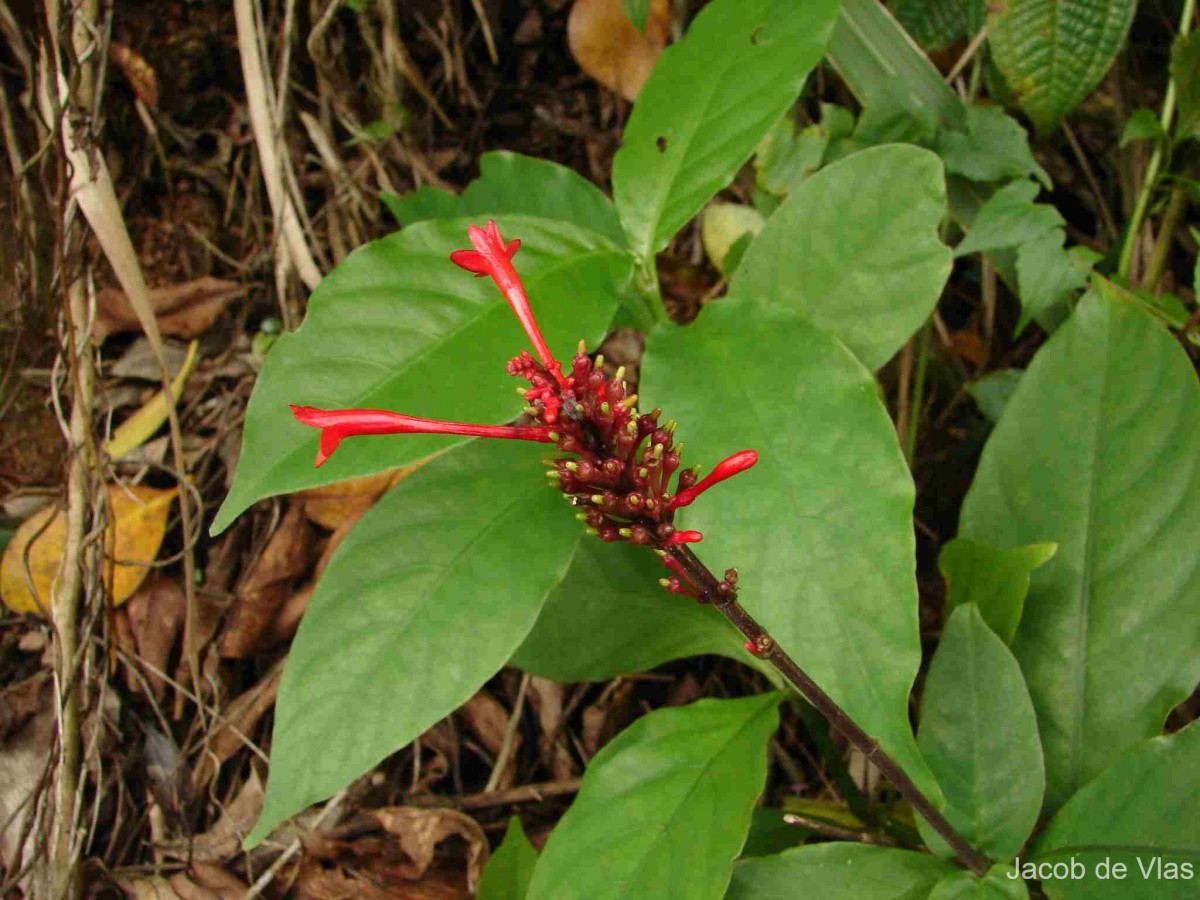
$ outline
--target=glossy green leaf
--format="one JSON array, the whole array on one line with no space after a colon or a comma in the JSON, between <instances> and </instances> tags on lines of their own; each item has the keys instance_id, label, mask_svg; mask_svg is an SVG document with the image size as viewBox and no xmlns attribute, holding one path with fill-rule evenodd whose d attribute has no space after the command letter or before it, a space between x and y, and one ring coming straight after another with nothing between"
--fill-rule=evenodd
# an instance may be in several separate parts
<instances>
[{"instance_id":1,"label":"glossy green leaf","mask_svg":"<svg viewBox=\"0 0 1200 900\"><path fill-rule=\"evenodd\" d=\"M678 437L686 443L685 465L697 461L709 467L732 452L751 447L761 455L758 464L686 509L685 526L705 533L696 553L716 572L733 565L740 570L741 602L814 679L935 799L938 789L917 750L907 716L909 692L920 660L914 571L913 484L872 374L839 342L794 311L728 297L710 305L693 326L663 327L649 335L643 364L641 388L647 407L657 406L682 423Z\"/></svg>"},{"instance_id":2,"label":"glossy green leaf","mask_svg":"<svg viewBox=\"0 0 1200 900\"><path fill-rule=\"evenodd\" d=\"M987 21L989 44L992 58L1023 109L1041 132L1053 129L1063 117L1091 92L1107 72L1125 40L1137 4L1136 0L1009 0L992 8Z\"/></svg>"},{"instance_id":3,"label":"glossy green leaf","mask_svg":"<svg viewBox=\"0 0 1200 900\"><path fill-rule=\"evenodd\" d=\"M946 83L941 74L885 7L876 0L842 0L839 14L828 48L828 59L865 107L877 102L881 94L892 95L897 84L908 94L907 108L915 112L926 111L933 114L941 125L962 129L966 124L966 109L959 97Z\"/></svg>"},{"instance_id":4,"label":"glossy green leaf","mask_svg":"<svg viewBox=\"0 0 1200 900\"><path fill-rule=\"evenodd\" d=\"M967 604L974 604L991 629L1007 644L1011 643L1020 621L1032 571L1047 562L1058 549L1055 543L1039 543L1010 548L999 548L961 537L951 541L941 549L938 562L949 589L948 601L952 609Z\"/></svg>"},{"instance_id":5,"label":"glossy green leaf","mask_svg":"<svg viewBox=\"0 0 1200 900\"><path fill-rule=\"evenodd\" d=\"M1195 32L1177 37L1172 48L1170 66L1170 75L1176 89L1178 112L1174 132L1180 138L1196 137L1200 132L1200 39Z\"/></svg>"},{"instance_id":6,"label":"glossy green leaf","mask_svg":"<svg viewBox=\"0 0 1200 900\"><path fill-rule=\"evenodd\" d=\"M1064 250L1065 233L1062 228L1055 228L1020 245L1017 250L1016 270L1021 304L1021 312L1015 331L1019 335L1030 321L1036 319L1047 332L1052 332L1065 317L1063 309L1067 300L1086 287L1094 264L1100 257L1088 248L1080 247Z\"/></svg>"},{"instance_id":7,"label":"glossy green leaf","mask_svg":"<svg viewBox=\"0 0 1200 900\"><path fill-rule=\"evenodd\" d=\"M838 7L837 0L812 0L801 4L790 0L715 0L698 13L683 41L665 50L639 95L613 163L614 196L631 248L644 260L649 260L714 194L728 184L762 138L795 101L808 72L821 60Z\"/></svg>"},{"instance_id":8,"label":"glossy green leaf","mask_svg":"<svg viewBox=\"0 0 1200 900\"><path fill-rule=\"evenodd\" d=\"M945 164L947 172L957 174L976 182L997 182L1017 178L1036 177L1048 190L1051 186L1049 177L1034 157L1025 131L1016 120L995 106L972 106L967 109L967 128L965 132L943 128L938 137L937 150Z\"/></svg>"},{"instance_id":9,"label":"glossy green leaf","mask_svg":"<svg viewBox=\"0 0 1200 900\"><path fill-rule=\"evenodd\" d=\"M750 662L739 633L714 609L665 592L657 582L668 573L651 550L624 544L605 544L593 539L583 542L565 578L547 600L534 628L512 658L512 664L535 674L562 682L597 681L649 669L666 662L692 655L716 653Z\"/></svg>"},{"instance_id":10,"label":"glossy green leaf","mask_svg":"<svg viewBox=\"0 0 1200 900\"><path fill-rule=\"evenodd\" d=\"M934 154L916 147L895 145L862 151L826 167L800 185L776 211L745 254L730 289L739 296L753 298L760 306L798 311L845 343L872 370L886 362L921 324L933 308L951 269L950 251L938 240L937 229L947 211L941 163Z\"/></svg>"},{"instance_id":11,"label":"glossy green leaf","mask_svg":"<svg viewBox=\"0 0 1200 900\"><path fill-rule=\"evenodd\" d=\"M389 492L361 519L334 554L310 601L290 651L278 695L268 787L263 811L247 843L255 844L286 818L337 791L458 707L503 665L531 628L545 599L564 576L582 532L541 477L538 447L521 441L476 441L434 460Z\"/></svg>"},{"instance_id":12,"label":"glossy green leaf","mask_svg":"<svg viewBox=\"0 0 1200 900\"><path fill-rule=\"evenodd\" d=\"M794 900L798 897L810 897L822 900L924 900L940 879L958 870L954 865L927 854L862 844L837 842L804 846L769 857L743 860L737 863L726 900Z\"/></svg>"},{"instance_id":13,"label":"glossy green leaf","mask_svg":"<svg viewBox=\"0 0 1200 900\"><path fill-rule=\"evenodd\" d=\"M508 151L492 151L480 156L480 177L470 183L460 195L427 186L387 204L394 216L406 226L433 218L458 218L488 214L526 215L569 222L579 227L588 229L620 245L624 244L624 236L613 204L600 189L570 168L551 161Z\"/></svg>"},{"instance_id":14,"label":"glossy green leaf","mask_svg":"<svg viewBox=\"0 0 1200 900\"><path fill-rule=\"evenodd\" d=\"M1034 862L1078 860L1084 866L1084 878L1042 879L1048 897L1087 900L1151 900L1200 896L1200 737L1200 725L1194 723L1181 732L1140 742L1121 755L1112 765L1073 796L1055 816L1039 840L1032 855ZM1109 878L1097 878L1097 866L1108 860ZM1124 878L1111 873L1116 863L1126 866Z\"/></svg>"},{"instance_id":15,"label":"glossy green leaf","mask_svg":"<svg viewBox=\"0 0 1200 900\"><path fill-rule=\"evenodd\" d=\"M1043 239L1064 225L1064 220L1055 207L1048 204L1038 204L1033 202L1040 189L1033 181L1021 180L1011 183L996 191L980 208L967 235L954 249L954 256L959 257L975 252L1010 247L1017 247L1030 241Z\"/></svg>"},{"instance_id":16,"label":"glossy green leaf","mask_svg":"<svg viewBox=\"0 0 1200 900\"><path fill-rule=\"evenodd\" d=\"M510 422L521 410L504 364L529 343L511 310L489 279L477 279L450 263L449 252L467 245L467 220L441 220L418 224L360 248L331 273L311 296L304 324L294 333L281 336L266 359L246 412L242 451L233 484L211 528L216 534L257 499L402 466L464 441L460 438L439 436L367 437L346 441L323 467L313 468L319 432L294 421L288 405L382 408L430 418L486 423ZM498 220L506 238L523 240L515 261L549 345L565 358L580 338L594 342L604 335L620 295L632 278L632 257L603 239L559 221L503 215Z\"/></svg>"},{"instance_id":17,"label":"glossy green leaf","mask_svg":"<svg viewBox=\"0 0 1200 900\"><path fill-rule=\"evenodd\" d=\"M1038 715L1047 771L1047 806L1052 811L1134 742L1158 733L1170 709L1190 694L1200 676L1200 632L1185 625L1200 618L1200 572L1195 563L1195 537L1200 528L1200 389L1189 359L1160 323L1138 308L1090 294L1035 357L985 447L977 475L963 506L960 535L996 546L1015 546L1049 540L1059 543L1057 556L1034 572L1013 651L1023 668Z\"/></svg>"},{"instance_id":18,"label":"glossy green leaf","mask_svg":"<svg viewBox=\"0 0 1200 900\"><path fill-rule=\"evenodd\" d=\"M964 386L983 414L993 422L998 421L1001 416L1024 373L1018 369L997 369Z\"/></svg>"},{"instance_id":19,"label":"glossy green leaf","mask_svg":"<svg viewBox=\"0 0 1200 900\"><path fill-rule=\"evenodd\" d=\"M1024 881L1010 864L997 864L981 879L969 871L961 871L945 876L928 895L928 900L1029 900L1029 891Z\"/></svg>"},{"instance_id":20,"label":"glossy green leaf","mask_svg":"<svg viewBox=\"0 0 1200 900\"><path fill-rule=\"evenodd\" d=\"M522 829L520 818L514 815L510 820L502 843L489 860L477 889L476 900L521 900L525 897L539 856Z\"/></svg>"},{"instance_id":21,"label":"glossy green leaf","mask_svg":"<svg viewBox=\"0 0 1200 900\"><path fill-rule=\"evenodd\" d=\"M745 840L753 807L762 791L766 775L766 743L778 725L777 707L783 695L771 693L737 700L701 700L682 708L664 708L648 714L614 739L589 763L578 797L555 828L539 860L528 895L531 900L599 900L634 897L645 900L685 897L694 900L723 897L734 861Z\"/></svg>"},{"instance_id":22,"label":"glossy green leaf","mask_svg":"<svg viewBox=\"0 0 1200 900\"><path fill-rule=\"evenodd\" d=\"M1041 805L1045 781L1035 713L1019 666L1004 642L993 632L973 603L957 607L949 618L929 670L922 700L918 745L948 800L944 813L950 823L972 846L995 859L1012 859L1033 830ZM953 852L922 819L917 824L926 843L940 855L952 858Z\"/></svg>"}]
</instances>

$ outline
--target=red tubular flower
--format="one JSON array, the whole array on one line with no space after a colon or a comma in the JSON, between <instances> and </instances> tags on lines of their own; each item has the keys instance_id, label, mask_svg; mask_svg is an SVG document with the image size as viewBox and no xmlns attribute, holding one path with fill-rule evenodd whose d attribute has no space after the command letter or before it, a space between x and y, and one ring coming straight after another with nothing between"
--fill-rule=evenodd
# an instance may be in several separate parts
<instances>
[{"instance_id":1,"label":"red tubular flower","mask_svg":"<svg viewBox=\"0 0 1200 900\"><path fill-rule=\"evenodd\" d=\"M494 220L488 220L486 230L473 225L468 228L468 236L475 250L459 250L451 254L451 261L479 277L490 276L499 288L525 330L543 365L553 376L561 388L567 386L560 367L547 345L532 312L528 298L520 278L511 261L520 246L520 240L513 240L506 245Z\"/></svg>"},{"instance_id":2,"label":"red tubular flower","mask_svg":"<svg viewBox=\"0 0 1200 900\"><path fill-rule=\"evenodd\" d=\"M680 491L666 502L669 510L673 510L688 506L702 494L713 486L754 466L758 460L758 454L752 450L742 450L730 456L718 464L709 475L693 486Z\"/></svg>"},{"instance_id":3,"label":"red tubular flower","mask_svg":"<svg viewBox=\"0 0 1200 900\"><path fill-rule=\"evenodd\" d=\"M681 469L682 444L675 442L676 422L660 422L661 409L642 414L636 407L637 397L626 383L624 366L610 374L600 356L592 359L581 341L567 376L547 346L532 313L528 299L511 261L520 241L505 244L495 223L489 220L486 229L471 225L469 233L474 249L453 252L452 261L477 276L492 276L533 343L537 355L522 351L508 363L507 371L529 383L518 391L528 404L523 411L534 423L520 426L481 425L426 419L378 409L324 410L306 406L291 406L297 420L321 431L315 464L320 467L346 438L359 435L443 434L552 443L561 454L545 459L549 484L568 499L591 534L606 542L626 542L656 550L673 576L663 585L674 593L715 603L736 595L736 570L729 569L713 595L701 589L680 560L688 556L684 546L702 540L701 532L674 529L675 510L693 502L710 487L756 464L757 453L745 449L720 462L709 476L697 483L697 469Z\"/></svg>"},{"instance_id":4,"label":"red tubular flower","mask_svg":"<svg viewBox=\"0 0 1200 900\"><path fill-rule=\"evenodd\" d=\"M346 437L361 435L407 434L448 434L534 441L546 443L553 442L550 428L539 426L492 426L440 421L408 416L384 410L362 409L324 410L306 406L290 405L295 418L304 424L321 429L320 443L315 466L320 467Z\"/></svg>"}]
</instances>

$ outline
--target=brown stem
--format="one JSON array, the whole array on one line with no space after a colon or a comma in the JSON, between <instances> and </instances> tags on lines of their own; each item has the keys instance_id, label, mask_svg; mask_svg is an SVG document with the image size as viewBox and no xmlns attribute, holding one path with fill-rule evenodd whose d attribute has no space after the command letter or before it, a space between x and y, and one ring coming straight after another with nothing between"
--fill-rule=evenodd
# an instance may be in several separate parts
<instances>
[{"instance_id":1,"label":"brown stem","mask_svg":"<svg viewBox=\"0 0 1200 900\"><path fill-rule=\"evenodd\" d=\"M722 583L686 545L670 547L668 551L681 565L698 588L701 601L712 605L758 649L758 655L770 662L805 699L814 707L872 763L888 781L951 847L960 862L982 877L992 865L989 858L972 847L953 827L900 766L831 698L820 688L774 640L766 630L737 600L736 592L721 589Z\"/></svg>"}]
</instances>

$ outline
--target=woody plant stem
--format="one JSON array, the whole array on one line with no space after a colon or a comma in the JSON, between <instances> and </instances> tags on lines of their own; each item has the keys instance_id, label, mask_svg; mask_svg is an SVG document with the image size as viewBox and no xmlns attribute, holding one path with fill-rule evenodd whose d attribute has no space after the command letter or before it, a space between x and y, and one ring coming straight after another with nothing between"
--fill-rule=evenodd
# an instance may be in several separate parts
<instances>
[{"instance_id":1,"label":"woody plant stem","mask_svg":"<svg viewBox=\"0 0 1200 900\"><path fill-rule=\"evenodd\" d=\"M740 632L755 649L755 655L767 661L839 732L871 762L908 803L917 811L954 851L958 860L977 875L984 876L991 867L991 860L971 846L953 827L900 766L827 694L821 689L738 601L736 592L725 592L717 589L721 582L685 543L671 547L666 551L681 567L696 586L700 601L713 606ZM736 572L729 569L724 582L736 586Z\"/></svg>"}]
</instances>

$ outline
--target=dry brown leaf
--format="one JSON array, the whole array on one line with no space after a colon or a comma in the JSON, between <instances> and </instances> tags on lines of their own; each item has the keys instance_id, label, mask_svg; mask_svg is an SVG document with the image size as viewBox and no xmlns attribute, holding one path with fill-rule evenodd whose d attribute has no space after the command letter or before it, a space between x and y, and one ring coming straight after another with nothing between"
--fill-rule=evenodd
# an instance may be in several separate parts
<instances>
[{"instance_id":1,"label":"dry brown leaf","mask_svg":"<svg viewBox=\"0 0 1200 900\"><path fill-rule=\"evenodd\" d=\"M135 94L146 106L153 108L157 106L158 92L156 73L147 61L137 52L122 44L112 42L109 46L109 55L112 60L121 70L130 84Z\"/></svg>"},{"instance_id":2,"label":"dry brown leaf","mask_svg":"<svg viewBox=\"0 0 1200 900\"><path fill-rule=\"evenodd\" d=\"M261 811L265 793L262 780L252 766L249 777L232 801L225 805L217 822L206 832L197 836L190 841L181 841L178 850L185 856L190 853L192 860L199 862L224 862L241 854L241 842L251 830Z\"/></svg>"},{"instance_id":3,"label":"dry brown leaf","mask_svg":"<svg viewBox=\"0 0 1200 900\"><path fill-rule=\"evenodd\" d=\"M42 673L5 690L4 701L12 710L12 721L20 720L22 725L13 725L13 732L0 741L0 829L0 864L9 874L19 870L18 858L28 861L38 838L37 828L31 829L22 847L21 839L28 817L34 813L36 805L28 801L48 773L47 762L52 760L56 725L55 705L51 679Z\"/></svg>"},{"instance_id":4,"label":"dry brown leaf","mask_svg":"<svg viewBox=\"0 0 1200 900\"><path fill-rule=\"evenodd\" d=\"M255 726L264 713L274 705L283 668L284 659L274 664L257 684L236 698L225 711L219 727L211 733L204 750L192 771L193 786L199 790L204 788L215 775L222 764L238 750L245 746L245 741L250 739Z\"/></svg>"},{"instance_id":5,"label":"dry brown leaf","mask_svg":"<svg viewBox=\"0 0 1200 900\"><path fill-rule=\"evenodd\" d=\"M598 701L584 710L582 716L582 742L589 756L593 756L615 736L626 725L631 721L635 713L633 702L633 683L625 681L612 682L611 690L606 690Z\"/></svg>"},{"instance_id":6,"label":"dry brown leaf","mask_svg":"<svg viewBox=\"0 0 1200 900\"><path fill-rule=\"evenodd\" d=\"M471 889L477 884L489 851L488 840L480 825L474 819L459 811L450 809L421 809L410 807L388 807L368 812L368 816L373 818L387 831L398 838L402 849L412 862L411 871L406 877L418 878L425 874L433 862L435 850L438 844L453 836L461 837L468 844L468 860L467 867L468 883Z\"/></svg>"},{"instance_id":7,"label":"dry brown leaf","mask_svg":"<svg viewBox=\"0 0 1200 900\"><path fill-rule=\"evenodd\" d=\"M186 595L176 580L157 572L151 574L123 609L127 616L135 646L136 656L146 663L145 677L155 698L161 700L166 683L165 678L169 657L177 639L182 631L186 615Z\"/></svg>"},{"instance_id":8,"label":"dry brown leaf","mask_svg":"<svg viewBox=\"0 0 1200 900\"><path fill-rule=\"evenodd\" d=\"M280 524L239 588L233 614L227 625L219 646L220 655L227 658L240 658L257 651L269 636L273 621L293 591L292 582L308 568L313 538L312 530L304 515L302 504L293 502L289 506Z\"/></svg>"},{"instance_id":9,"label":"dry brown leaf","mask_svg":"<svg viewBox=\"0 0 1200 900\"><path fill-rule=\"evenodd\" d=\"M171 877L170 881L182 900L242 900L247 894L248 886L235 876L217 866L201 862L194 862L186 873L179 873Z\"/></svg>"},{"instance_id":10,"label":"dry brown leaf","mask_svg":"<svg viewBox=\"0 0 1200 900\"><path fill-rule=\"evenodd\" d=\"M671 17L669 0L653 0L644 33L639 32L625 13L622 0L575 0L568 21L568 45L573 56L586 73L605 87L618 92L628 100L634 101L670 37Z\"/></svg>"},{"instance_id":11,"label":"dry brown leaf","mask_svg":"<svg viewBox=\"0 0 1200 900\"><path fill-rule=\"evenodd\" d=\"M207 276L177 285L152 289L148 293L162 335L193 338L207 330L233 299L243 295L245 287L237 282ZM142 330L132 306L123 291L115 287L105 287L97 293L98 313L93 332L94 340L101 342L111 334Z\"/></svg>"},{"instance_id":12,"label":"dry brown leaf","mask_svg":"<svg viewBox=\"0 0 1200 900\"><path fill-rule=\"evenodd\" d=\"M112 603L119 606L135 592L147 576L150 564L155 559L164 537L170 505L178 492L177 488L163 490L142 486L110 485L107 490L108 510L106 581L110 583ZM52 587L58 575L66 534L65 516L56 507L47 507L21 524L0 560L0 598L15 613L43 613L48 611ZM29 571L36 597L25 575L25 551L28 546Z\"/></svg>"},{"instance_id":13,"label":"dry brown leaf","mask_svg":"<svg viewBox=\"0 0 1200 900\"><path fill-rule=\"evenodd\" d=\"M115 881L129 900L184 900L174 887L169 879L162 876L152 875L133 878L119 878Z\"/></svg>"},{"instance_id":14,"label":"dry brown leaf","mask_svg":"<svg viewBox=\"0 0 1200 900\"><path fill-rule=\"evenodd\" d=\"M470 698L457 712L467 730L477 738L494 758L501 752L510 717L508 710L488 693L481 691ZM515 778L517 765L517 752L522 742L519 732L514 734L514 739L504 770L495 786L498 791L511 787Z\"/></svg>"},{"instance_id":15,"label":"dry brown leaf","mask_svg":"<svg viewBox=\"0 0 1200 900\"><path fill-rule=\"evenodd\" d=\"M333 531L350 521L354 521L373 505L383 493L424 465L424 460L413 465L376 474L347 480L306 490L295 495L298 500L302 501L305 512L311 521L324 528Z\"/></svg>"},{"instance_id":16,"label":"dry brown leaf","mask_svg":"<svg viewBox=\"0 0 1200 900\"><path fill-rule=\"evenodd\" d=\"M950 332L950 341L956 355L977 368L983 366L987 359L988 351L980 333L976 330L972 328Z\"/></svg>"},{"instance_id":17,"label":"dry brown leaf","mask_svg":"<svg viewBox=\"0 0 1200 900\"><path fill-rule=\"evenodd\" d=\"M566 744L565 736L560 726L563 710L563 687L560 683L540 677L532 677L530 683L530 701L537 715L542 733L540 739L540 756L543 761L548 761L554 780L569 779L575 775L575 765ZM557 736L552 748L548 743L552 735Z\"/></svg>"}]
</instances>

